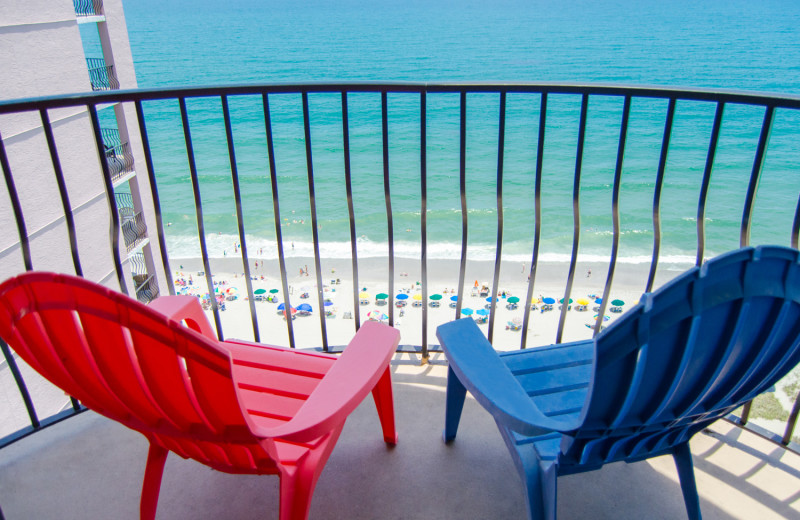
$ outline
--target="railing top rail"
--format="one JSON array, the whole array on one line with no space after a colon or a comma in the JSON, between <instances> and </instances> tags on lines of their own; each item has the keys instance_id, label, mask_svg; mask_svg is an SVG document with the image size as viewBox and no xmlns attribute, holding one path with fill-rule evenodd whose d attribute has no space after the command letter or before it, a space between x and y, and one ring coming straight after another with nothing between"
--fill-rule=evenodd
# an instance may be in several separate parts
<instances>
[{"instance_id":1,"label":"railing top rail","mask_svg":"<svg viewBox=\"0 0 800 520\"><path fill-rule=\"evenodd\" d=\"M442 93L470 92L475 93L536 93L608 96L629 96L641 98L674 99L768 106L779 108L800 109L800 96L780 93L761 93L716 89L686 89L674 87L637 86L606 84L470 82L460 83L366 82L320 83L289 83L220 85L117 90L110 92L77 93L62 95L0 101L0 114L11 113L25 110L62 108L79 105L171 99L183 97L193 98L226 95L258 95L266 93L339 93L343 92Z\"/></svg>"}]
</instances>

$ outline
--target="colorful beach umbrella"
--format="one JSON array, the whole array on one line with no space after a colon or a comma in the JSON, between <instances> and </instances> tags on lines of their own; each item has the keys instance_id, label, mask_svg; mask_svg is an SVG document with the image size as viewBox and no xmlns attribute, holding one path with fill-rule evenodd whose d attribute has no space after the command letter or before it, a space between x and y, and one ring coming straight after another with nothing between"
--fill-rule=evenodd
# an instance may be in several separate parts
<instances>
[{"instance_id":1,"label":"colorful beach umbrella","mask_svg":"<svg viewBox=\"0 0 800 520\"><path fill-rule=\"evenodd\" d=\"M507 300L508 302L514 304L512 303L517 303L521 300L518 297L514 296L507 298Z\"/></svg>"},{"instance_id":2,"label":"colorful beach umbrella","mask_svg":"<svg viewBox=\"0 0 800 520\"><path fill-rule=\"evenodd\" d=\"M612 318L608 315L604 315L603 320L604 321L608 321ZM599 316L598 314L597 314L593 316L594 320L597 320Z\"/></svg>"},{"instance_id":3,"label":"colorful beach umbrella","mask_svg":"<svg viewBox=\"0 0 800 520\"><path fill-rule=\"evenodd\" d=\"M429 297L432 300L437 301L442 299L442 295L437 293L438 294L434 294Z\"/></svg>"},{"instance_id":4,"label":"colorful beach umbrella","mask_svg":"<svg viewBox=\"0 0 800 520\"><path fill-rule=\"evenodd\" d=\"M379 293L376 295L376 299L383 300L383 299L387 299L389 295L385 293Z\"/></svg>"},{"instance_id":5,"label":"colorful beach umbrella","mask_svg":"<svg viewBox=\"0 0 800 520\"><path fill-rule=\"evenodd\" d=\"M409 294L401 293L396 296L396 299L400 300L404 300L408 299L408 295Z\"/></svg>"},{"instance_id":6,"label":"colorful beach umbrella","mask_svg":"<svg viewBox=\"0 0 800 520\"><path fill-rule=\"evenodd\" d=\"M378 310L373 310L368 313L367 316L369 319L378 320L383 320L388 318L388 316Z\"/></svg>"},{"instance_id":7,"label":"colorful beach umbrella","mask_svg":"<svg viewBox=\"0 0 800 520\"><path fill-rule=\"evenodd\" d=\"M254 292L254 294L258 295L265 294L267 291L264 289L256 289Z\"/></svg>"},{"instance_id":8,"label":"colorful beach umbrella","mask_svg":"<svg viewBox=\"0 0 800 520\"><path fill-rule=\"evenodd\" d=\"M473 309L469 308L463 308L461 311L462 314L467 316L471 316L474 312Z\"/></svg>"},{"instance_id":9,"label":"colorful beach umbrella","mask_svg":"<svg viewBox=\"0 0 800 520\"><path fill-rule=\"evenodd\" d=\"M614 306L618 306L616 307L622 306L626 303L625 302L619 299L615 299L610 303Z\"/></svg>"},{"instance_id":10,"label":"colorful beach umbrella","mask_svg":"<svg viewBox=\"0 0 800 520\"><path fill-rule=\"evenodd\" d=\"M550 297L546 297L541 301L545 304L551 305L555 303L555 299Z\"/></svg>"}]
</instances>

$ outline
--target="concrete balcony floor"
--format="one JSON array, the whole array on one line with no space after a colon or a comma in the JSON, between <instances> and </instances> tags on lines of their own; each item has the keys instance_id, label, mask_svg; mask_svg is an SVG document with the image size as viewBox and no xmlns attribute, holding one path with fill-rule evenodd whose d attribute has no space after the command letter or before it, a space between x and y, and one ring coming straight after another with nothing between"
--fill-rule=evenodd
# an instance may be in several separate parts
<instances>
[{"instance_id":1,"label":"concrete balcony floor","mask_svg":"<svg viewBox=\"0 0 800 520\"><path fill-rule=\"evenodd\" d=\"M373 404L369 399L353 413L318 483L311 508L310 519L523 519L526 513L521 484L492 418L472 399L468 397L457 441L448 447L442 443L446 365L440 354L432 356L432 364L420 366L418 357L398 353L392 365L400 443L393 449L385 448ZM148 443L140 435L89 411L0 450L0 505L7 519L111 519L138 518L138 502ZM691 442L704 519L800 518L800 457L725 422L718 422ZM563 519L686 518L685 508L671 456L638 463L608 465L599 471L559 478L559 517ZM278 515L278 478L273 476L240 476L220 473L170 454L165 470L157 519L272 519Z\"/></svg>"}]
</instances>

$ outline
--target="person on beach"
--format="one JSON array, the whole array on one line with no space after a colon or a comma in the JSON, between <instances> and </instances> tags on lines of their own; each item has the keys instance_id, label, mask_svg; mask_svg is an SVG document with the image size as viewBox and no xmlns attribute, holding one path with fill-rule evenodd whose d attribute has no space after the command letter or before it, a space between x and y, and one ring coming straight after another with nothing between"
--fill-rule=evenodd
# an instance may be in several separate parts
<instances>
[{"instance_id":1,"label":"person on beach","mask_svg":"<svg viewBox=\"0 0 800 520\"><path fill-rule=\"evenodd\" d=\"M591 275L591 269L589 269L588 268L586 277L589 278Z\"/></svg>"}]
</instances>

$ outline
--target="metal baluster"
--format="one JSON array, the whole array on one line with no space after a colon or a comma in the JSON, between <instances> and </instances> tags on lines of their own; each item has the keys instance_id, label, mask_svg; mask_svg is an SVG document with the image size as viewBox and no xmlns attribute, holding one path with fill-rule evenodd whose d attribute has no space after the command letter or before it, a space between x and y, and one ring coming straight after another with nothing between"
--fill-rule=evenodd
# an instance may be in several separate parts
<instances>
[{"instance_id":1,"label":"metal baluster","mask_svg":"<svg viewBox=\"0 0 800 520\"><path fill-rule=\"evenodd\" d=\"M394 278L395 266L394 247L393 218L390 191L389 160L388 123L388 106L387 93L384 89L381 94L382 130L383 159L384 181L384 194L387 218L388 248L389 260L388 258L389 278L388 286L389 298L389 325L394 327L394 313L393 309L394 295Z\"/></svg>"},{"instance_id":2,"label":"metal baluster","mask_svg":"<svg viewBox=\"0 0 800 520\"><path fill-rule=\"evenodd\" d=\"M525 350L528 329L530 318L530 312L538 259L541 231L541 188L546 120L548 92L542 92L541 97L538 136L534 196L535 225L534 232L534 241L527 294L525 303L520 348Z\"/></svg>"},{"instance_id":3,"label":"metal baluster","mask_svg":"<svg viewBox=\"0 0 800 520\"><path fill-rule=\"evenodd\" d=\"M360 327L360 312L358 311L360 303L359 294L359 285L357 251L357 237L356 233L351 172L349 126L348 102L347 99L348 95L347 91L342 91L342 113L344 168L346 193L349 221L351 248L351 258L353 277L353 306L356 332Z\"/></svg>"},{"instance_id":4,"label":"metal baluster","mask_svg":"<svg viewBox=\"0 0 800 520\"><path fill-rule=\"evenodd\" d=\"M114 190L111 178L107 157L104 152L104 148L96 105L91 104L86 106L89 111L94 134L96 147L100 162L105 190L111 216L110 236L112 247L112 254L118 280L120 285L120 289L125 295L129 295L123 272L119 248L120 222L119 214L114 195Z\"/></svg>"},{"instance_id":5,"label":"metal baluster","mask_svg":"<svg viewBox=\"0 0 800 520\"><path fill-rule=\"evenodd\" d=\"M567 311L569 307L569 300L573 285L576 268L580 234L580 183L582 168L582 162L585 140L585 135L588 107L588 93L582 95L578 138L575 167L573 190L573 216L574 222L572 250L567 282L563 299L556 339L556 343L561 343L564 329Z\"/></svg>"},{"instance_id":6,"label":"metal baluster","mask_svg":"<svg viewBox=\"0 0 800 520\"><path fill-rule=\"evenodd\" d=\"M720 101L717 105L707 157L704 172L699 198L697 214L697 247L696 266L702 265L704 256L705 234L704 230L706 201L713 167L714 160L720 132L725 103Z\"/></svg>"},{"instance_id":7,"label":"metal baluster","mask_svg":"<svg viewBox=\"0 0 800 520\"><path fill-rule=\"evenodd\" d=\"M205 237L203 213L199 182L192 142L185 97L179 97L180 110L192 186L195 204L196 216L198 228L198 233L205 272L205 276L214 317L218 337L221 342L224 339L218 306L214 294L214 286Z\"/></svg>"},{"instance_id":8,"label":"metal baluster","mask_svg":"<svg viewBox=\"0 0 800 520\"><path fill-rule=\"evenodd\" d=\"M498 150L496 180L497 230L496 255L492 285L493 291L491 298L491 308L493 313L495 308L496 291L499 283L500 271L502 259L503 227L503 198L502 193L503 175L504 141L505 137L506 105L507 91L501 91L500 96L498 140ZM491 343L493 337L494 321L493 319L489 322L488 335L488 339ZM459 298L456 318L458 318L460 313L461 294L462 286L459 286Z\"/></svg>"},{"instance_id":9,"label":"metal baluster","mask_svg":"<svg viewBox=\"0 0 800 520\"><path fill-rule=\"evenodd\" d=\"M285 313L289 338L290 347L295 348L295 341L291 316L291 307L286 267L283 246L278 191L277 174L274 153L274 146L268 95L266 92L262 92L262 103L264 114L268 154L269 170L272 194L274 219L276 234L276 242L284 296Z\"/></svg>"},{"instance_id":10,"label":"metal baluster","mask_svg":"<svg viewBox=\"0 0 800 520\"><path fill-rule=\"evenodd\" d=\"M246 236L244 228L240 186L233 139L228 100L228 96L224 94L221 98L231 170L231 174L235 201L238 229L242 255L243 267L246 279L245 280L255 341L260 343L260 337L256 314L255 301L252 287L251 274L249 266L249 259L247 251Z\"/></svg>"},{"instance_id":11,"label":"metal baluster","mask_svg":"<svg viewBox=\"0 0 800 520\"><path fill-rule=\"evenodd\" d=\"M421 266L422 299L423 301L422 316L422 363L426 363L429 357L428 348L428 308L426 304L428 295L427 274L427 131L426 127L427 119L427 93L424 89L420 94L420 151L421 185Z\"/></svg>"},{"instance_id":12,"label":"metal baluster","mask_svg":"<svg viewBox=\"0 0 800 520\"><path fill-rule=\"evenodd\" d=\"M661 241L660 210L660 205L665 169L667 161L676 104L675 98L670 98L669 100L664 130L654 193L653 212L654 243L653 248L653 254L646 288L644 292L650 292L654 284L658 263Z\"/></svg>"},{"instance_id":13,"label":"metal baluster","mask_svg":"<svg viewBox=\"0 0 800 520\"><path fill-rule=\"evenodd\" d=\"M606 282L600 307L593 334L595 337L600 331L607 306L614 274L619 246L620 228L619 203L619 196L623 163L629 118L631 99L631 95L626 95L624 102L622 120L619 139L612 196L612 217L613 227L612 250Z\"/></svg>"},{"instance_id":14,"label":"metal baluster","mask_svg":"<svg viewBox=\"0 0 800 520\"><path fill-rule=\"evenodd\" d=\"M51 123L48 112L44 109L40 109L40 114L54 171L55 176L58 187L66 222L73 263L76 275L82 277L83 273L78 251L77 240L74 217L56 145Z\"/></svg>"},{"instance_id":15,"label":"metal baluster","mask_svg":"<svg viewBox=\"0 0 800 520\"><path fill-rule=\"evenodd\" d=\"M146 123L141 100L137 100L135 103L139 129L142 142L153 204L162 263L165 274L169 292L172 295L176 294L170 268L167 250L159 195L148 134L146 128Z\"/></svg>"},{"instance_id":16,"label":"metal baluster","mask_svg":"<svg viewBox=\"0 0 800 520\"><path fill-rule=\"evenodd\" d=\"M326 318L324 312L324 301L319 248L318 223L316 209L312 153L308 99L308 91L302 92L302 98L304 122L304 132L306 149L307 169L310 205L314 254L317 284L317 293L319 310L318 315L319 315L323 346L323 351L327 353L328 349L326 322Z\"/></svg>"},{"instance_id":17,"label":"metal baluster","mask_svg":"<svg viewBox=\"0 0 800 520\"><path fill-rule=\"evenodd\" d=\"M461 212L462 222L462 238L458 288L460 294L463 290L465 277L467 254L468 230L468 212L466 196L466 114L467 94L465 90L461 90L460 95L460 144L459 159L460 165L459 169ZM491 326L490 324L489 340L491 343Z\"/></svg>"},{"instance_id":18,"label":"metal baluster","mask_svg":"<svg viewBox=\"0 0 800 520\"><path fill-rule=\"evenodd\" d=\"M754 201L766 153L766 150L770 136L772 127L774 111L774 105L767 105L765 113L758 143L744 207L740 235L740 248L749 245L750 235L750 228Z\"/></svg>"}]
</instances>

